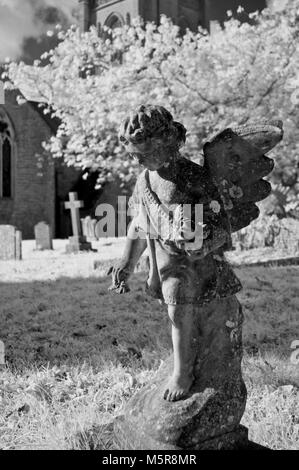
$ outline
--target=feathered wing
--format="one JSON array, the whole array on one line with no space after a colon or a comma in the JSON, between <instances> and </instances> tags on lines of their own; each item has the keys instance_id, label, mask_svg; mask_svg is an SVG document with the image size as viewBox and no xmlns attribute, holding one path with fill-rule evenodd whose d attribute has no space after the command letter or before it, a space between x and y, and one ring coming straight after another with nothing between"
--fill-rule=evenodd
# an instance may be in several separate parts
<instances>
[{"instance_id":1,"label":"feathered wing","mask_svg":"<svg viewBox=\"0 0 299 470\"><path fill-rule=\"evenodd\" d=\"M277 145L283 138L283 123L279 121L263 121L256 123L225 130L216 136L204 145L205 166L218 190L229 218L232 232L235 232L247 226L259 216L259 210L255 203L265 199L271 192L271 184L263 179L274 169L274 161L265 155Z\"/></svg>"}]
</instances>

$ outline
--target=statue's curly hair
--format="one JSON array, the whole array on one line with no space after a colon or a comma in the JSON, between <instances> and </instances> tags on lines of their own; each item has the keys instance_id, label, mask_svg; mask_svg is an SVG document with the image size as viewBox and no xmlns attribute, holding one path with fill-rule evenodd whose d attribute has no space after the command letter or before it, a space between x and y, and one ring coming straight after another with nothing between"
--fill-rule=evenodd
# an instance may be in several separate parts
<instances>
[{"instance_id":1,"label":"statue's curly hair","mask_svg":"<svg viewBox=\"0 0 299 470\"><path fill-rule=\"evenodd\" d=\"M178 148L184 144L186 140L186 129L182 124L173 120L173 117L170 112L161 106L153 105L141 105L136 111L132 113L125 119L120 128L119 135L120 142L125 146L130 144L135 145L141 144L151 139L161 139L167 144L176 146Z\"/></svg>"}]
</instances>

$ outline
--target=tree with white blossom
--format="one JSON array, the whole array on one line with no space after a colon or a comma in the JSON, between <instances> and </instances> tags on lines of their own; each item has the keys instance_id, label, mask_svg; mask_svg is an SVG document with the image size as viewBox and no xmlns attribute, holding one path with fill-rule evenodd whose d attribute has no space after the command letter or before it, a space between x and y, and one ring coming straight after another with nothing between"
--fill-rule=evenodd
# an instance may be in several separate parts
<instances>
[{"instance_id":1,"label":"tree with white blossom","mask_svg":"<svg viewBox=\"0 0 299 470\"><path fill-rule=\"evenodd\" d=\"M277 13L266 9L261 14L251 14L252 24L244 23L232 18L210 35L201 28L195 33L189 31L182 36L170 20L162 16L160 25L134 20L132 25L106 32L106 38L99 38L95 28L84 34L74 27L66 32L58 29L59 45L36 61L33 67L20 63L8 63L6 75L13 87L35 89L48 107L45 111L59 118L61 123L57 133L46 145L54 157L63 157L67 164L80 168L87 173L94 171L99 172L99 185L114 178L117 173L125 185L131 181L136 170L134 162L128 159L118 142L117 133L119 124L128 111L143 103L156 103L166 107L188 128L188 138L184 154L200 163L203 142L209 135L231 125L242 124L259 119L283 119L287 135L278 149L276 174L278 179L296 179L297 159L299 148L299 1L293 0L281 11Z\"/></svg>"}]
</instances>

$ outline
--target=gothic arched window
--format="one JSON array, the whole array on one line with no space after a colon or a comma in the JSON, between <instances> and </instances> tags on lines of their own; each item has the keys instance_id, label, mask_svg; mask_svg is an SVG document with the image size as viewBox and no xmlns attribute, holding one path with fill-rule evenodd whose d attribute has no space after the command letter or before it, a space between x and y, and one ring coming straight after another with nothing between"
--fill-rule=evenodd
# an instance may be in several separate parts
<instances>
[{"instance_id":1,"label":"gothic arched window","mask_svg":"<svg viewBox=\"0 0 299 470\"><path fill-rule=\"evenodd\" d=\"M124 26L125 22L123 18L120 14L116 13L111 13L108 17L105 22L105 26L109 28L110 30L105 32L104 39L108 39L112 41L113 35L110 31L113 30L117 28L122 28L120 27ZM114 53L112 57L112 61L118 61L116 62L122 63L122 55L121 51L117 51Z\"/></svg>"},{"instance_id":2,"label":"gothic arched window","mask_svg":"<svg viewBox=\"0 0 299 470\"><path fill-rule=\"evenodd\" d=\"M111 13L106 20L105 24L108 28L113 29L121 27L125 24L124 20L121 15L120 15L116 13Z\"/></svg>"},{"instance_id":3,"label":"gothic arched window","mask_svg":"<svg viewBox=\"0 0 299 470\"><path fill-rule=\"evenodd\" d=\"M13 170L14 148L14 140L13 131L8 119L5 113L0 109L0 198L12 198L13 194Z\"/></svg>"}]
</instances>

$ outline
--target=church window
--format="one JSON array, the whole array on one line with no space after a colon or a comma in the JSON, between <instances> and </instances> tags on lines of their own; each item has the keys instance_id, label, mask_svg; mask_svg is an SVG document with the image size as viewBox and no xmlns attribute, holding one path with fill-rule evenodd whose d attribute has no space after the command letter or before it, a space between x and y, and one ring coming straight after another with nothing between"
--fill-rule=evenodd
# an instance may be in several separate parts
<instances>
[{"instance_id":1,"label":"church window","mask_svg":"<svg viewBox=\"0 0 299 470\"><path fill-rule=\"evenodd\" d=\"M0 111L0 198L11 198L13 193L13 145L12 130L9 123L7 118L4 113Z\"/></svg>"},{"instance_id":2,"label":"church window","mask_svg":"<svg viewBox=\"0 0 299 470\"><path fill-rule=\"evenodd\" d=\"M11 164L12 150L10 141L6 137L2 145L2 197L5 197L10 198L12 194L12 190L11 171Z\"/></svg>"},{"instance_id":3,"label":"church window","mask_svg":"<svg viewBox=\"0 0 299 470\"><path fill-rule=\"evenodd\" d=\"M109 15L105 23L105 25L112 29L118 28L123 26L125 22L124 21L120 14L115 13L111 13L113 14Z\"/></svg>"},{"instance_id":4,"label":"church window","mask_svg":"<svg viewBox=\"0 0 299 470\"><path fill-rule=\"evenodd\" d=\"M116 13L111 13L113 14L109 15L107 19L106 18L105 26L109 28L111 30L105 32L105 35L103 35L104 39L107 39L112 40L113 35L110 31L117 28L124 26L125 22L123 18L120 14ZM122 63L123 58L122 56L122 52L120 51L116 51L113 55L111 59L114 62Z\"/></svg>"}]
</instances>

